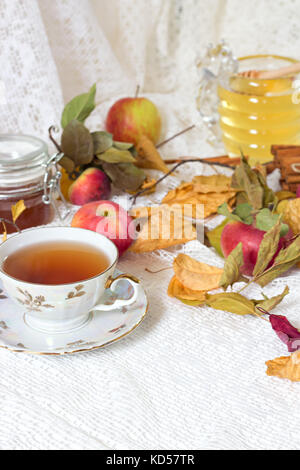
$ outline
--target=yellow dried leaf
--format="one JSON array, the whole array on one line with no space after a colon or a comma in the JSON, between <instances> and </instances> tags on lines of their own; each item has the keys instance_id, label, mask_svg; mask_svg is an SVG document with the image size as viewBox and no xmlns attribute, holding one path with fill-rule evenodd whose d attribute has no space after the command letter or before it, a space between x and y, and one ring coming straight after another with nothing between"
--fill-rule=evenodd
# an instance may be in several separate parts
<instances>
[{"instance_id":1,"label":"yellow dried leaf","mask_svg":"<svg viewBox=\"0 0 300 470\"><path fill-rule=\"evenodd\" d=\"M276 377L288 379L295 382L300 382L300 351L297 351L290 356L277 358L273 360L266 362L267 367L267 375L272 376L276 376Z\"/></svg>"},{"instance_id":2,"label":"yellow dried leaf","mask_svg":"<svg viewBox=\"0 0 300 470\"><path fill-rule=\"evenodd\" d=\"M71 186L74 182L75 181L69 178L69 174L67 172L64 168L61 168L62 177L61 178L60 183L60 187L62 194L66 200L67 201L69 201L69 190Z\"/></svg>"},{"instance_id":3,"label":"yellow dried leaf","mask_svg":"<svg viewBox=\"0 0 300 470\"><path fill-rule=\"evenodd\" d=\"M151 216L154 216L161 213L162 211L166 211L167 213L171 211L179 216L182 214L182 207L178 204L171 207L167 205L149 206L132 208L130 211L130 216L133 218L147 218Z\"/></svg>"},{"instance_id":4,"label":"yellow dried leaf","mask_svg":"<svg viewBox=\"0 0 300 470\"><path fill-rule=\"evenodd\" d=\"M161 171L165 173L169 173L169 169L164 162L154 144L149 138L143 135L140 139L136 148L138 155L136 165L139 167L147 169L156 169Z\"/></svg>"},{"instance_id":5,"label":"yellow dried leaf","mask_svg":"<svg viewBox=\"0 0 300 470\"><path fill-rule=\"evenodd\" d=\"M292 199L296 198L296 193L295 193L288 191L283 191L283 190L275 193L275 195L277 199L279 202L285 200Z\"/></svg>"},{"instance_id":6,"label":"yellow dried leaf","mask_svg":"<svg viewBox=\"0 0 300 470\"><path fill-rule=\"evenodd\" d=\"M3 242L7 240L7 229L4 221L2 221L3 230L2 241Z\"/></svg>"},{"instance_id":7,"label":"yellow dried leaf","mask_svg":"<svg viewBox=\"0 0 300 470\"><path fill-rule=\"evenodd\" d=\"M300 233L300 198L295 198L297 199L289 200L284 210L283 217L285 223L289 225L295 235Z\"/></svg>"},{"instance_id":8,"label":"yellow dried leaf","mask_svg":"<svg viewBox=\"0 0 300 470\"><path fill-rule=\"evenodd\" d=\"M190 191L186 189L182 189L178 188L177 190L173 190L164 198L162 202L171 205L175 204L188 205L192 205L192 210L193 218L198 219L206 218L211 215L216 214L219 206L226 202L233 203L235 198L235 191L230 191L223 193L213 193L203 194Z\"/></svg>"},{"instance_id":9,"label":"yellow dried leaf","mask_svg":"<svg viewBox=\"0 0 300 470\"><path fill-rule=\"evenodd\" d=\"M219 287L220 281L223 273L223 269L222 269L199 262L187 255L183 254L179 254L175 260L173 265L176 277L184 286L190 289L200 291L207 291L215 289Z\"/></svg>"},{"instance_id":10,"label":"yellow dried leaf","mask_svg":"<svg viewBox=\"0 0 300 470\"><path fill-rule=\"evenodd\" d=\"M226 192L231 190L231 178L221 174L219 175L204 176L202 175L193 177L193 191L201 193L211 193L215 192L217 193Z\"/></svg>"},{"instance_id":11,"label":"yellow dried leaf","mask_svg":"<svg viewBox=\"0 0 300 470\"><path fill-rule=\"evenodd\" d=\"M24 200L21 200L11 207L12 218L14 223L15 223L22 213L26 210L26 206L25 205Z\"/></svg>"},{"instance_id":12,"label":"yellow dried leaf","mask_svg":"<svg viewBox=\"0 0 300 470\"><path fill-rule=\"evenodd\" d=\"M186 287L178 280L176 276L173 276L173 277L170 282L168 289L168 294L170 297L174 297L180 300L192 300L190 301L198 300L199 304L204 303L205 299L206 291L197 291L190 289Z\"/></svg>"},{"instance_id":13,"label":"yellow dried leaf","mask_svg":"<svg viewBox=\"0 0 300 470\"><path fill-rule=\"evenodd\" d=\"M146 179L142 185L140 189L143 190L147 189L148 190L144 193L145 195L154 193L156 190L156 186L153 187L157 180L153 179L146 178Z\"/></svg>"},{"instance_id":14,"label":"yellow dried leaf","mask_svg":"<svg viewBox=\"0 0 300 470\"><path fill-rule=\"evenodd\" d=\"M150 208L140 208L140 212L139 215L145 218L144 223L141 223L142 227L137 239L129 250L137 253L148 252L160 249L165 249L174 245L186 243L197 238L197 232L191 221L184 218L181 212L166 205Z\"/></svg>"}]
</instances>

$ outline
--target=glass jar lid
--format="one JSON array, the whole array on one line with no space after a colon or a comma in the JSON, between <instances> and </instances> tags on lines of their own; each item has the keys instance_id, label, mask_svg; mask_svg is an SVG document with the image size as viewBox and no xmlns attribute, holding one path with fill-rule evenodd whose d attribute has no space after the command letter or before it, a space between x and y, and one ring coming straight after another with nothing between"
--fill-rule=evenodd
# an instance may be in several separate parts
<instances>
[{"instance_id":1,"label":"glass jar lid","mask_svg":"<svg viewBox=\"0 0 300 470\"><path fill-rule=\"evenodd\" d=\"M0 187L12 187L25 186L34 183L42 182L45 172L46 165L49 157L47 146L45 142L35 137L24 135L18 135L8 134L6 135L0 135Z\"/></svg>"}]
</instances>

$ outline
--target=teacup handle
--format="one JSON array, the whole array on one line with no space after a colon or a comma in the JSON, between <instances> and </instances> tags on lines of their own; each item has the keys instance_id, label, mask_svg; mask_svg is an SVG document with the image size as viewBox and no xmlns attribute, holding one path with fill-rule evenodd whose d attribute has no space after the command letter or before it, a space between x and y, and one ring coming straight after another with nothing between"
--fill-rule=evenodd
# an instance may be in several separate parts
<instances>
[{"instance_id":1,"label":"teacup handle","mask_svg":"<svg viewBox=\"0 0 300 470\"><path fill-rule=\"evenodd\" d=\"M110 288L114 292L118 284L122 280L127 280L132 286L134 290L132 297L130 299L126 300L117 299L114 303L107 305L103 304L99 304L94 307L93 306L93 310L106 311L117 309L133 304L137 299L140 293L144 292L143 291L139 280L133 276L128 274L122 274L115 278L109 278L106 284L106 289Z\"/></svg>"}]
</instances>

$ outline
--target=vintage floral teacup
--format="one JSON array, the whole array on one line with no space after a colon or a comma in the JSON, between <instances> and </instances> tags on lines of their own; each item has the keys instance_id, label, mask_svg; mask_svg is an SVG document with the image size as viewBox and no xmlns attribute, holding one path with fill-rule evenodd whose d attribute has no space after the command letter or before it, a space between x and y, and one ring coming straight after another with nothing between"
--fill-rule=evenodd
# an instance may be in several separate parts
<instances>
[{"instance_id":1,"label":"vintage floral teacup","mask_svg":"<svg viewBox=\"0 0 300 470\"><path fill-rule=\"evenodd\" d=\"M97 233L87 230L69 227L47 227L28 230L12 237L0 245L0 275L5 291L13 301L24 308L24 321L31 327L40 331L51 333L64 332L82 327L89 319L92 311L104 311L118 309L131 304L135 302L141 290L139 282L135 277L128 275L122 275L113 280L113 276L118 259L118 251L115 245L107 238ZM3 264L6 258L21 248L30 247L42 242L63 241L74 242L84 242L106 253L109 261L109 267L102 273L90 279L71 284L51 285L35 284L18 280L5 273L3 269ZM114 291L117 285L122 279L126 279L132 286L134 295L129 299L116 299L114 303L100 303L106 287Z\"/></svg>"}]
</instances>

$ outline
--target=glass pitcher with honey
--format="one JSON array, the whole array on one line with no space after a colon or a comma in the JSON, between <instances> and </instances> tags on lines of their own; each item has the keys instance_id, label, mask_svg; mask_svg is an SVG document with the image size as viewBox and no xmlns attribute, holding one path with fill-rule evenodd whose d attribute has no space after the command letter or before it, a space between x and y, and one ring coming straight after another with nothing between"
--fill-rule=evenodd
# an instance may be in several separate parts
<instances>
[{"instance_id":1,"label":"glass pitcher with honey","mask_svg":"<svg viewBox=\"0 0 300 470\"><path fill-rule=\"evenodd\" d=\"M272 161L271 145L300 145L300 105L297 96L297 87L299 88L299 76L286 76L274 79L247 78L239 74L245 71L254 70L260 71L275 70L298 62L293 59L275 55L255 55L235 59L225 44L223 43L218 46L209 48L204 61L200 65L201 69L200 92L198 100L198 106L202 119L209 127L213 136L214 144L222 141L230 157L240 156L241 152L249 157L251 163Z\"/></svg>"}]
</instances>

